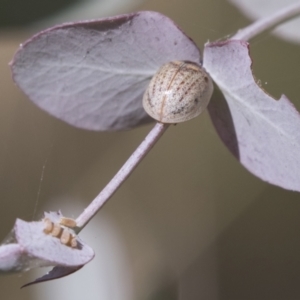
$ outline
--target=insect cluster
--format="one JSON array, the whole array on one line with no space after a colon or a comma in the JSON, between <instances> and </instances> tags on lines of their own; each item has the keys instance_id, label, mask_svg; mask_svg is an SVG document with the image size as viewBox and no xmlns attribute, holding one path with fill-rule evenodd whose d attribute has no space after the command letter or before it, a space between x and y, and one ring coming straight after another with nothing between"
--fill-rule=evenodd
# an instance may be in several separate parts
<instances>
[{"instance_id":1,"label":"insect cluster","mask_svg":"<svg viewBox=\"0 0 300 300\"><path fill-rule=\"evenodd\" d=\"M76 238L76 236L70 232L70 228L72 228L76 227L76 223L73 219L62 217L64 218L61 218L59 223L55 223L50 220L49 218L45 218L43 219L44 223L44 230L43 230L45 234L49 234L54 237L59 238L61 243L72 248L77 248L78 244Z\"/></svg>"},{"instance_id":2,"label":"insect cluster","mask_svg":"<svg viewBox=\"0 0 300 300\"><path fill-rule=\"evenodd\" d=\"M211 78L201 66L195 63L187 61L174 61L166 64L161 67L151 80L143 98L143 107L148 114L156 120L162 123L177 123L187 121L199 115L207 107L213 91L213 86Z\"/></svg>"}]
</instances>

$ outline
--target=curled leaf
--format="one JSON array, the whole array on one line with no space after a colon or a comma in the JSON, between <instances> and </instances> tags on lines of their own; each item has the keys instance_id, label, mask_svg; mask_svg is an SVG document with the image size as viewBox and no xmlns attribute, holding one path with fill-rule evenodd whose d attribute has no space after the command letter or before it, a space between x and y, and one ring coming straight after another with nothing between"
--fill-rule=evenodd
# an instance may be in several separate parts
<instances>
[{"instance_id":1,"label":"curled leaf","mask_svg":"<svg viewBox=\"0 0 300 300\"><path fill-rule=\"evenodd\" d=\"M93 130L112 130L127 129L152 120L145 112L142 106L142 96L151 78L161 65L173 60L185 60L200 63L200 54L198 48L169 18L156 12L144 11L100 20L70 23L54 27L39 33L22 45L16 54L11 65L14 80L30 99L40 107L52 115L77 127Z\"/></svg>"},{"instance_id":2,"label":"curled leaf","mask_svg":"<svg viewBox=\"0 0 300 300\"><path fill-rule=\"evenodd\" d=\"M39 278L22 286L21 288L23 288L31 285L48 281L64 277L73 273L77 271L83 267L84 266L66 267L60 266L56 266L50 271L46 274Z\"/></svg>"},{"instance_id":3,"label":"curled leaf","mask_svg":"<svg viewBox=\"0 0 300 300\"><path fill-rule=\"evenodd\" d=\"M54 266L61 266L71 268L77 268L82 266L89 262L94 256L94 251L79 238L72 229L59 225L58 221L62 216L60 213L53 212L45 214L45 219L35 222L28 222L18 219L16 221L14 227L8 240L3 243L0 247L0 273L5 273L25 271L35 267ZM54 227L49 231L47 224L48 220Z\"/></svg>"},{"instance_id":4,"label":"curled leaf","mask_svg":"<svg viewBox=\"0 0 300 300\"><path fill-rule=\"evenodd\" d=\"M210 116L221 138L226 145L242 164L251 172L263 180L286 189L300 191L300 115L291 102L284 95L277 101L262 90L253 77L248 45L245 41L229 40L224 42L210 43L206 44L204 52L204 66L220 89L226 99L227 103L214 99L209 105Z\"/></svg>"}]
</instances>

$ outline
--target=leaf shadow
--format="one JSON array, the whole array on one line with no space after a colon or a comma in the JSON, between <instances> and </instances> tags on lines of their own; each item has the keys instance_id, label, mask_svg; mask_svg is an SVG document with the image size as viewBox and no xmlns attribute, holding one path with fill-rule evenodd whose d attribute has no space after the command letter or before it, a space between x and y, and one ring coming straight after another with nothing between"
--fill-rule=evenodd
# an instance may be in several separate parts
<instances>
[{"instance_id":1,"label":"leaf shadow","mask_svg":"<svg viewBox=\"0 0 300 300\"><path fill-rule=\"evenodd\" d=\"M234 156L239 160L240 156L237 137L235 128L231 114L230 109L225 98L219 89L215 89L215 90L208 106L208 111L211 118L213 124L219 136L224 143Z\"/></svg>"}]
</instances>

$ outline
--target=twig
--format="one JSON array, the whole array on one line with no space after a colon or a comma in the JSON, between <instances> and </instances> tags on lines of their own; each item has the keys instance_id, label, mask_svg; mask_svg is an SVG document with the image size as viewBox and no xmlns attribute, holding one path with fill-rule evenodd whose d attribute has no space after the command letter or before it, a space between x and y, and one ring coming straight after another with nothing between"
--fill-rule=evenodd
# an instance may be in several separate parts
<instances>
[{"instance_id":1,"label":"twig","mask_svg":"<svg viewBox=\"0 0 300 300\"><path fill-rule=\"evenodd\" d=\"M106 202L129 176L134 169L138 165L159 139L169 126L170 125L160 123L156 123L156 124L143 141L126 162L112 179L106 186L81 214L76 220L78 232L87 224Z\"/></svg>"},{"instance_id":2,"label":"twig","mask_svg":"<svg viewBox=\"0 0 300 300\"><path fill-rule=\"evenodd\" d=\"M265 31L270 30L284 22L289 20L300 14L300 1L297 2L282 9L267 17L260 19L248 26L244 28L239 30L231 39L243 40L247 41L261 33Z\"/></svg>"}]
</instances>

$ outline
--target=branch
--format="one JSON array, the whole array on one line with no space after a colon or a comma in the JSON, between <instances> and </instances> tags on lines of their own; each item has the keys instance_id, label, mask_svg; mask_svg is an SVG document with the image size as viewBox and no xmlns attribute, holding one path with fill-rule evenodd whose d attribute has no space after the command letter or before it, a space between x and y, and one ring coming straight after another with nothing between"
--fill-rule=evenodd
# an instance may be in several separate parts
<instances>
[{"instance_id":1,"label":"branch","mask_svg":"<svg viewBox=\"0 0 300 300\"><path fill-rule=\"evenodd\" d=\"M295 17L300 14L300 1L296 2L298 3L294 3L282 9L267 17L260 19L248 26L240 30L230 39L234 39L247 41L265 31L269 31L273 29L277 26Z\"/></svg>"},{"instance_id":2,"label":"branch","mask_svg":"<svg viewBox=\"0 0 300 300\"><path fill-rule=\"evenodd\" d=\"M152 148L169 126L170 125L160 123L156 123L154 127L149 133L144 140L117 173L101 192L99 194L82 213L76 220L78 232L87 224L100 209L110 198L127 178L135 168Z\"/></svg>"}]
</instances>

